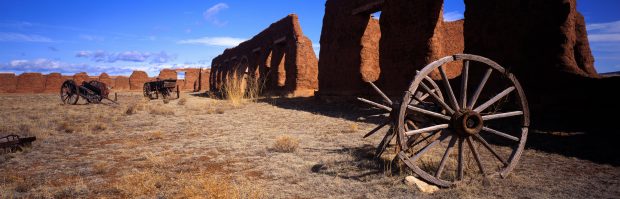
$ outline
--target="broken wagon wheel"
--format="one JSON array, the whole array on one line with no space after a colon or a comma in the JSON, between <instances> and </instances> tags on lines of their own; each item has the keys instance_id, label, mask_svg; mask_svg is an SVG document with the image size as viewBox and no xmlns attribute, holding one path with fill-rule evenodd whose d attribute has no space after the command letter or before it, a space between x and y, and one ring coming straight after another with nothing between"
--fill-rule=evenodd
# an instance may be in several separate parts
<instances>
[{"instance_id":1,"label":"broken wagon wheel","mask_svg":"<svg viewBox=\"0 0 620 199\"><path fill-rule=\"evenodd\" d=\"M77 84L72 80L66 80L62 85L60 90L60 94L61 100L64 104L69 104L76 105L79 98Z\"/></svg>"},{"instance_id":2,"label":"broken wagon wheel","mask_svg":"<svg viewBox=\"0 0 620 199\"><path fill-rule=\"evenodd\" d=\"M366 134L364 138L371 136L386 126L389 126L388 130L379 144L376 149L375 154L377 158L381 156L389 146L392 141L395 137L400 140L401 137L398 137L397 131L395 130L397 115L400 112L396 111L400 106L400 102L391 100L387 95L372 82L368 82L375 91L382 97L383 101L382 103L373 102L373 101L362 98L357 99L383 111L382 115L388 114L387 119L378 126ZM427 91L420 91L416 93L416 100L410 102L410 106L421 106L428 103L432 99L428 96L434 96L440 99L444 98L437 84L430 78L426 76L424 85L430 85L430 89ZM413 142L418 136L413 136L408 138L409 142ZM396 147L396 154L400 151L401 147ZM412 121L410 128L414 128L415 125Z\"/></svg>"},{"instance_id":3,"label":"broken wagon wheel","mask_svg":"<svg viewBox=\"0 0 620 199\"><path fill-rule=\"evenodd\" d=\"M444 187L448 187L468 176L474 177L475 173L484 177L498 175L505 178L516 165L523 151L527 137L529 122L529 111L524 93L517 79L498 64L491 60L480 56L464 54L457 55L445 57L427 65L413 80L403 98L403 102L411 102L415 98L410 94L420 90L427 90L422 83L426 76L435 71L440 72L443 92L447 96L446 100L436 99L433 103L442 108L443 112L435 111L421 108L413 108L404 103L399 108L397 128L399 136L404 137L414 136L423 133L433 132L439 136L430 143L421 142L411 146L401 143L402 151L398 153L398 157L419 176L429 182ZM420 126L415 130L405 130L405 120L410 111L418 112L423 117L441 120L439 124ZM456 78L451 82L447 77L444 65L455 61L462 61L463 65L460 78ZM471 74L478 74L482 76L478 81L468 82ZM469 170L464 166L468 166L467 162L475 162L477 169ZM458 85L460 89L458 99L453 90L451 85ZM512 102L497 104L501 100ZM488 110L492 105L494 105L494 110ZM469 89L468 84L476 90Z\"/></svg>"}]
</instances>

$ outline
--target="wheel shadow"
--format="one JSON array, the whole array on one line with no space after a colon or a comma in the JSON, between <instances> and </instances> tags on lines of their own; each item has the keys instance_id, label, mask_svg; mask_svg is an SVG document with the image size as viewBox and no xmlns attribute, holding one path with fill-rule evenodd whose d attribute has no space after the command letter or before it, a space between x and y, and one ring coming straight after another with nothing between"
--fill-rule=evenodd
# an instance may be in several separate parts
<instances>
[{"instance_id":1,"label":"wheel shadow","mask_svg":"<svg viewBox=\"0 0 620 199\"><path fill-rule=\"evenodd\" d=\"M320 162L312 166L310 170L313 173L321 174L336 177L364 182L377 179L377 176L392 175L398 175L402 172L401 169L391 169L393 168L397 168L391 160L379 159L375 158L375 146L369 145L364 145L359 147L346 148L333 150L321 150L328 154L334 154L349 155L349 158L345 158L345 160L338 160L327 162Z\"/></svg>"}]
</instances>

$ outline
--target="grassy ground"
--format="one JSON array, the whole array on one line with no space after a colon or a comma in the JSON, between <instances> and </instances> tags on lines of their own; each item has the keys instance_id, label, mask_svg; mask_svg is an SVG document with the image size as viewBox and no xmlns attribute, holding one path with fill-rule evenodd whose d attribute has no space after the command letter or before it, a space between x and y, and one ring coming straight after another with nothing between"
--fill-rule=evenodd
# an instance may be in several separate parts
<instances>
[{"instance_id":1,"label":"grassy ground","mask_svg":"<svg viewBox=\"0 0 620 199\"><path fill-rule=\"evenodd\" d=\"M618 152L598 151L599 143L607 144L604 138L582 138L577 135L559 135L534 131L529 138L530 143L518 166L507 179L492 179L489 186L477 181L467 181L455 188L441 190L431 195L420 193L402 182L407 172L396 172L387 164L372 159L375 145L379 142L380 135L365 139L361 136L376 125L359 119L364 111L353 104L325 104L309 99L266 99L234 106L224 101L189 95L182 96L183 100L175 100L165 103L160 100L146 101L138 94L126 93L119 95L120 106L98 105L62 105L57 95L0 95L0 136L12 133L38 136L33 146L21 152L0 156L0 198L201 198L409 198L413 197L434 198L620 198L620 166L617 155L592 155Z\"/></svg>"}]
</instances>

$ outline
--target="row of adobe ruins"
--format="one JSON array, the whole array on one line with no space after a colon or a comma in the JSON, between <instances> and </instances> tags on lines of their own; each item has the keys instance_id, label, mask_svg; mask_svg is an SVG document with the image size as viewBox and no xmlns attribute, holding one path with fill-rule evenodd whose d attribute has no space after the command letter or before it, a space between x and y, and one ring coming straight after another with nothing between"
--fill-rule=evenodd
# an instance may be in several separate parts
<instances>
[{"instance_id":1,"label":"row of adobe ruins","mask_svg":"<svg viewBox=\"0 0 620 199\"><path fill-rule=\"evenodd\" d=\"M234 74L243 74L259 79L264 76L267 91L303 97L312 89L319 98L363 96L373 94L372 88L365 82L374 82L391 96L401 96L418 70L441 57L459 53L477 54L492 59L517 76L524 88L532 113L533 124L543 128L561 125L567 128L595 127L613 123L610 118L584 119L587 115L599 115L606 110L620 110L617 98L610 94L620 83L620 77L600 77L594 67L594 60L589 45L584 17L577 11L576 0L553 0L541 1L519 0L464 0L465 6L464 20L446 22L443 18L443 0L327 0L320 41L320 58L317 62L310 42L303 34L295 15L290 15L273 24L250 40L226 51L212 61L211 90L216 91ZM448 78L459 77L462 65L458 63L447 67ZM381 11L380 19L375 19L372 14Z\"/></svg>"},{"instance_id":2,"label":"row of adobe ruins","mask_svg":"<svg viewBox=\"0 0 620 199\"><path fill-rule=\"evenodd\" d=\"M65 80L73 80L79 83L84 81L97 80L102 82L115 91L142 91L145 82L157 79L177 79L179 73L185 73L184 79L178 79L179 90L188 91L204 91L209 90L208 83L209 69L191 68L185 69L162 69L157 77L149 77L147 73L143 71L133 71L129 77L125 76L113 76L103 73L98 76L90 76L84 72L78 73L72 76L64 76L59 73L52 73L44 75L40 73L23 73L17 76L12 73L0 73L0 93L58 93L62 84Z\"/></svg>"},{"instance_id":3,"label":"row of adobe ruins","mask_svg":"<svg viewBox=\"0 0 620 199\"><path fill-rule=\"evenodd\" d=\"M327 0L320 41L320 60L316 57L311 40L304 35L296 15L292 14L276 22L252 38L236 47L228 49L212 60L211 71L197 72L205 78L193 79L187 74L183 90L204 90L219 91L226 82L244 76L262 82L265 92L285 96L349 97L371 95L373 89L365 82L374 82L391 96L401 95L418 70L433 61L444 56L460 53L476 54L492 59L517 76L526 93L533 118L533 124L543 128L545 123L551 126L558 124L571 128L590 127L600 124L613 124L610 119L582 119L589 115L599 115L606 110L619 110L616 97L610 94L620 83L620 77L600 77L594 67L594 60L589 45L584 18L576 9L576 0L550 0L542 1L520 0L464 0L465 6L464 20L446 22L443 18L443 0ZM39 92L57 90L57 82L67 78L54 73L46 76L38 74L23 74L17 77L4 74L0 76L0 92L9 92L13 89L18 92ZM130 77L108 77L102 74L98 79L107 80L116 89L140 90L142 82L150 79L143 73L136 72ZM448 78L459 77L462 65L457 64L447 66ZM373 19L372 14L381 11L380 19Z\"/></svg>"}]
</instances>

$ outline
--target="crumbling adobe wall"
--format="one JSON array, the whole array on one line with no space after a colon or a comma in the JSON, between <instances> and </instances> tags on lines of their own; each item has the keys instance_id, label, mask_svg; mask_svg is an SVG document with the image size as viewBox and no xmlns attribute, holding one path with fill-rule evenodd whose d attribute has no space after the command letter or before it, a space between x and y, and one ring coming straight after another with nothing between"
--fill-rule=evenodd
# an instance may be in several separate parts
<instances>
[{"instance_id":1,"label":"crumbling adobe wall","mask_svg":"<svg viewBox=\"0 0 620 199\"><path fill-rule=\"evenodd\" d=\"M201 69L200 80L200 86L199 91L208 91L209 89L209 85L210 69Z\"/></svg>"},{"instance_id":2,"label":"crumbling adobe wall","mask_svg":"<svg viewBox=\"0 0 620 199\"><path fill-rule=\"evenodd\" d=\"M18 76L17 77L17 81L16 92L19 93L40 93L45 91L45 77L40 73L23 73Z\"/></svg>"},{"instance_id":3,"label":"crumbling adobe wall","mask_svg":"<svg viewBox=\"0 0 620 199\"><path fill-rule=\"evenodd\" d=\"M73 80L79 85L80 85L85 81L89 81L90 78L86 72L79 72L81 73L77 73L73 76Z\"/></svg>"},{"instance_id":4,"label":"crumbling adobe wall","mask_svg":"<svg viewBox=\"0 0 620 199\"><path fill-rule=\"evenodd\" d=\"M389 95L401 95L416 75L416 70L420 70L428 64L442 57L463 52L464 48L464 43L462 34L463 26L463 21L449 22L444 22L443 17L443 0L430 1L428 0L419 1L403 0L391 0L384 3L380 21L382 36L380 44L381 63L381 76L378 83ZM449 78L453 78L460 75L462 64L458 63L453 63L446 66L445 70ZM441 79L437 70L430 76L435 79Z\"/></svg>"},{"instance_id":5,"label":"crumbling adobe wall","mask_svg":"<svg viewBox=\"0 0 620 199\"><path fill-rule=\"evenodd\" d=\"M60 89L65 79L60 73L51 73L47 75L45 75L45 83L44 88L45 86L45 92L50 93L60 92Z\"/></svg>"},{"instance_id":6,"label":"crumbling adobe wall","mask_svg":"<svg viewBox=\"0 0 620 199\"><path fill-rule=\"evenodd\" d=\"M109 88L114 88L114 83L113 85L114 80L113 82L111 78L107 73L101 73L98 78L99 81L106 84Z\"/></svg>"},{"instance_id":7,"label":"crumbling adobe wall","mask_svg":"<svg viewBox=\"0 0 620 199\"><path fill-rule=\"evenodd\" d=\"M611 119L600 117L584 119L584 117L600 116L605 115L607 110L619 110L617 103L620 99L611 94L620 83L620 78L612 78L600 79L594 67L594 60L590 50L583 16L576 9L576 0L552 0L540 1L506 0L501 1L489 0L465 0L467 10L465 14L465 35L466 53L479 54L490 58L512 71L517 76L525 91L530 105L533 124L538 127L560 127L580 129L615 124Z\"/></svg>"},{"instance_id":8,"label":"crumbling adobe wall","mask_svg":"<svg viewBox=\"0 0 620 199\"><path fill-rule=\"evenodd\" d=\"M175 70L169 69L162 69L159 74L158 77L158 78L163 80L164 79L177 79L177 72Z\"/></svg>"},{"instance_id":9,"label":"crumbling adobe wall","mask_svg":"<svg viewBox=\"0 0 620 199\"><path fill-rule=\"evenodd\" d=\"M117 76L113 78L114 82L114 86L113 89L116 90L121 90L123 91L130 90L130 81L128 77L124 76Z\"/></svg>"},{"instance_id":10,"label":"crumbling adobe wall","mask_svg":"<svg viewBox=\"0 0 620 199\"><path fill-rule=\"evenodd\" d=\"M264 90L270 93L293 96L308 96L313 95L318 86L318 62L312 46L312 42L304 35L299 24L297 15L292 14L274 23L251 39L242 43L238 46L230 49L226 49L223 54L213 59L211 66L213 73L209 76L211 81L210 89L213 91L219 91L224 83L233 79L233 76L255 79L264 79L266 83Z\"/></svg>"},{"instance_id":11,"label":"crumbling adobe wall","mask_svg":"<svg viewBox=\"0 0 620 199\"><path fill-rule=\"evenodd\" d=\"M129 78L129 85L130 90L134 91L137 90L143 90L144 83L150 80L146 72L142 71L133 71Z\"/></svg>"},{"instance_id":12,"label":"crumbling adobe wall","mask_svg":"<svg viewBox=\"0 0 620 199\"><path fill-rule=\"evenodd\" d=\"M445 56L463 52L464 48L463 33L463 20L451 22L443 22L443 1L375 0L354 1L350 0L327 0L321 39L321 54L319 62L319 96L353 96L375 94L366 82L374 82L389 95L401 95L415 75L415 71L419 70L432 61ZM462 63L451 63L445 67L449 78L456 78L460 73ZM382 11L380 21L373 19L370 14L377 11ZM440 79L437 72L430 75L436 79Z\"/></svg>"},{"instance_id":13,"label":"crumbling adobe wall","mask_svg":"<svg viewBox=\"0 0 620 199\"><path fill-rule=\"evenodd\" d=\"M12 93L16 91L17 79L17 78L14 73L0 73L0 93Z\"/></svg>"},{"instance_id":14,"label":"crumbling adobe wall","mask_svg":"<svg viewBox=\"0 0 620 199\"><path fill-rule=\"evenodd\" d=\"M185 82L184 83L183 90L190 91L197 91L200 82L199 79L200 73L200 69L184 69L185 73L185 79L184 77Z\"/></svg>"},{"instance_id":15,"label":"crumbling adobe wall","mask_svg":"<svg viewBox=\"0 0 620 199\"><path fill-rule=\"evenodd\" d=\"M378 79L380 71L379 64L379 41L382 35L379 25L379 21L371 17L371 13L379 10L381 6L375 7L370 6L366 11L359 13L352 13L357 9L369 5L378 3L382 4L381 0L364 0L360 1L346 0L328 0L326 3L320 42L321 46L319 64L319 89L318 94L321 96L354 96L363 93L367 94L372 92L370 87L364 81L370 81L374 82Z\"/></svg>"}]
</instances>

